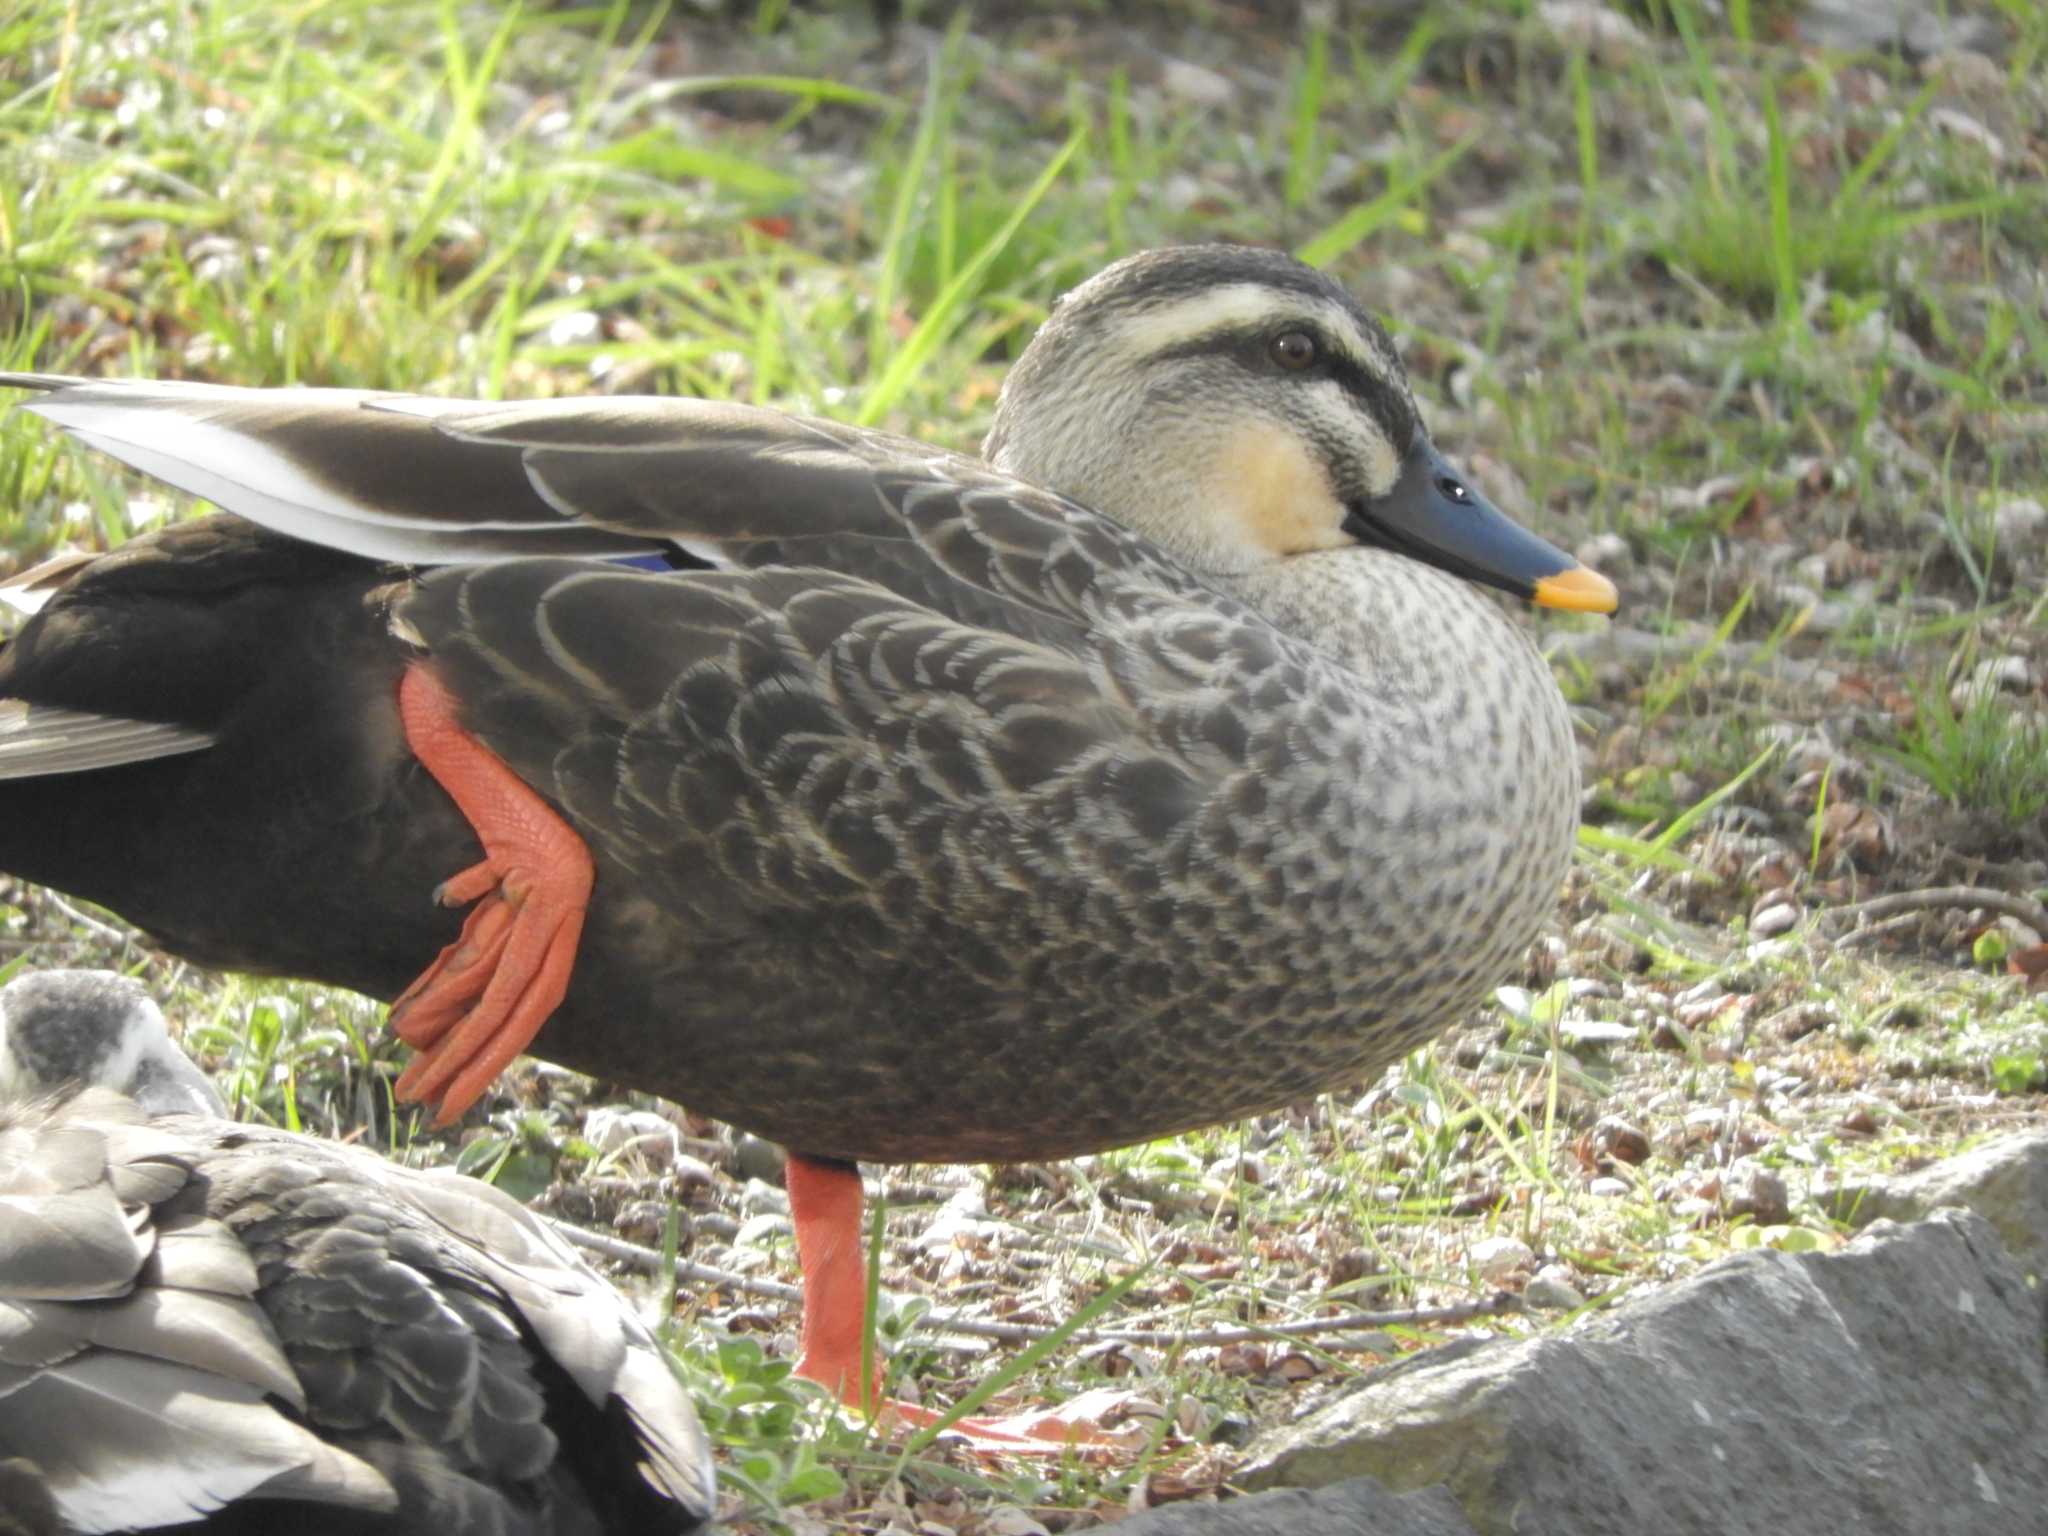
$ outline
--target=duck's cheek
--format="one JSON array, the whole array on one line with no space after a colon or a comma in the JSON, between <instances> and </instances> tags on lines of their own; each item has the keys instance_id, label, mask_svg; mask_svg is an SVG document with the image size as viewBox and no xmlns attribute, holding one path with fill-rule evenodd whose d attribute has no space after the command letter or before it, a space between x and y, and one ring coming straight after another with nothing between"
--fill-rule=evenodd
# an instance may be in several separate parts
<instances>
[{"instance_id":1,"label":"duck's cheek","mask_svg":"<svg viewBox=\"0 0 2048 1536\"><path fill-rule=\"evenodd\" d=\"M1344 547L1354 542L1343 528L1345 509L1331 485L1326 461L1297 430L1258 420L1236 426L1221 435L1206 483L1214 488L1202 511L1218 542L1230 547L1249 563Z\"/></svg>"}]
</instances>

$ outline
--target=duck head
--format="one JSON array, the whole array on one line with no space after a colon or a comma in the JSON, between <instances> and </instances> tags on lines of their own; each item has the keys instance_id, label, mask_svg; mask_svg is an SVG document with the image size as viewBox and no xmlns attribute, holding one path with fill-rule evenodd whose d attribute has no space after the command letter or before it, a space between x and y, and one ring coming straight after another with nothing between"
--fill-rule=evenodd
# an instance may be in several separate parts
<instances>
[{"instance_id":1,"label":"duck head","mask_svg":"<svg viewBox=\"0 0 2048 1536\"><path fill-rule=\"evenodd\" d=\"M211 1082L169 1037L163 1015L138 981L106 970L51 970L22 974L0 989L0 1098L25 1097L97 1085L129 1095L146 1113L189 1113L224 1118L227 1108Z\"/></svg>"},{"instance_id":2,"label":"duck head","mask_svg":"<svg viewBox=\"0 0 2048 1536\"><path fill-rule=\"evenodd\" d=\"M1384 328L1336 281L1278 251L1203 244L1148 252L1116 263L1065 296L1006 380L983 454L1001 469L1060 491L1147 534L1192 568L1228 580L1301 556L1360 548L1389 551L1545 606L1607 613L1618 604L1613 584L1509 519L1436 451L1423 426L1402 364Z\"/></svg>"}]
</instances>

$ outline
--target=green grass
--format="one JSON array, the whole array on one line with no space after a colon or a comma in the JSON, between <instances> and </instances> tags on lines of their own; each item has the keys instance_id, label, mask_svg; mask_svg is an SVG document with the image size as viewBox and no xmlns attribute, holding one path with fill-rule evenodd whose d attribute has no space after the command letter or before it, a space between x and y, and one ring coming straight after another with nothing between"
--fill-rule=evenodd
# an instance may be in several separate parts
<instances>
[{"instance_id":1,"label":"green grass","mask_svg":"<svg viewBox=\"0 0 2048 1536\"><path fill-rule=\"evenodd\" d=\"M2036 825L2048 811L2048 716L2025 714L1994 688L1969 689L1959 709L1951 703L1947 689L1938 684L1918 691L1912 721L1898 731L1893 744L1878 747L1879 755L1927 783L1941 797L1960 810L1985 813L2013 829Z\"/></svg>"},{"instance_id":2,"label":"green grass","mask_svg":"<svg viewBox=\"0 0 2048 1536\"><path fill-rule=\"evenodd\" d=\"M1152 1476L1221 1479L1237 1437L1289 1414L1303 1390L1445 1336L1434 1324L1393 1325L1362 1347L1066 1344L970 1354L914 1321L927 1306L1135 1328L1175 1334L1473 1297L1475 1243L1514 1235L1596 1302L1747 1244L1835 1241L1813 1191L1827 1178L1945 1149L1983 1128L1982 1095L2035 1105L2048 1052L2048 1001L1983 968L1939 917L1887 944L1756 943L1750 908L1776 873L1811 907L1952 876L1926 826L1934 809L2017 858L2040 857L2048 767L2039 696L1952 708L1950 659L2021 655L2048 676L2048 558L1991 534L2001 501L2048 497L2048 333L2035 283L2048 199L2027 155L2048 135L2048 10L2004 0L2003 90L1973 99L1901 60L1787 47L1759 7L1641 6L1645 46L1623 58L1579 51L1527 3L1434 3L1392 22L1361 6L1317 25L1222 29L1203 0L1166 0L1109 21L1109 6L1033 33L978 30L973 8L905 7L928 30L885 55L862 4L741 6L731 20L634 2L552 9L386 0L280 7L243 0L25 0L0 21L0 362L6 366L501 395L660 390L783 404L973 447L1006 367L1062 290L1124 251L1175 239L1260 240L1324 264L1387 316L1446 451L1513 477L1531 523L1564 545L1612 535L1635 651L1576 650L1573 624L1546 622L1591 758L1588 824L1552 938L1508 1000L1376 1084L1263 1121L987 1181L990 1232L940 1256L909 1244L932 1213L928 1190L890 1204L878 1356L899 1386L950 1403L1002 1373L1023 1400L1115 1383L1185 1412L1203 1445L1167 1436L1134 1460L993 1469L880 1447L789 1376L786 1309L666 1275L655 1302L720 1447L740 1530L861 1527L1008 1505L1048 1522L1127 1501ZM598 1156L582 1134L595 1085L542 1073L453 1136L430 1135L388 1093L400 1056L369 1004L297 983L201 977L14 889L0 898L0 956L140 967L244 1118L369 1139L417 1163L455 1162L543 1200L684 1200L663 1174ZM61 545L111 546L171 503L14 413L0 418L0 556L22 565ZM1774 1127L1759 1155L1794 1184L1793 1221L1768 1231L1720 1209L1695 1118L1742 1107ZM696 1128L715 1173L670 1246L762 1275L791 1273L790 1244ZM1868 806L1897 844L1871 867L1824 862L1824 811ZM1616 1166L1594 1134L1606 1115L1641 1118L1652 1153ZM2003 160L1938 128L1938 111L1975 113L2007 146ZM1791 1039L1770 1022L1802 1003L1837 1023ZM1611 1048L1573 1043L1587 1022L1633 1032ZM1192 86L1161 79L1167 57L1212 71Z\"/></svg>"}]
</instances>

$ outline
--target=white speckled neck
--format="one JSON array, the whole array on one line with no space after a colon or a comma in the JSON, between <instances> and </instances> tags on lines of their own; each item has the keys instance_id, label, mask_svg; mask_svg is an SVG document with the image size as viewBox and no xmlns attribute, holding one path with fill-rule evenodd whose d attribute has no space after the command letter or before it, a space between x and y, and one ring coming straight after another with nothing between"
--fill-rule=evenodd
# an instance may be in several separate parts
<instances>
[{"instance_id":1,"label":"white speckled neck","mask_svg":"<svg viewBox=\"0 0 2048 1536\"><path fill-rule=\"evenodd\" d=\"M1504 610L1501 600L1465 580L1390 551L1358 548L1305 555L1266 563L1241 574L1209 577L1223 590L1247 603L1280 629L1313 645L1360 676L1368 690L1382 697L1397 689L1403 708L1422 707L1430 700L1461 689L1500 699L1527 693L1544 698L1563 722L1563 702L1547 669L1524 630Z\"/></svg>"}]
</instances>

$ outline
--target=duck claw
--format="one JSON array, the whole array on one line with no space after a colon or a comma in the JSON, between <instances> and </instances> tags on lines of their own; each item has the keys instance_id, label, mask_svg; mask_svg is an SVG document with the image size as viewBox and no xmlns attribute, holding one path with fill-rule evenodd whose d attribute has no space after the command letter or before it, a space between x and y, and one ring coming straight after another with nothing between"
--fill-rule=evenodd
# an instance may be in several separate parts
<instances>
[{"instance_id":1,"label":"duck claw","mask_svg":"<svg viewBox=\"0 0 2048 1536\"><path fill-rule=\"evenodd\" d=\"M594 864L583 839L497 756L460 726L452 694L420 663L407 671L400 687L401 715L412 751L462 810L485 849L486 858L442 883L435 899L450 906L476 900L461 934L395 1002L390 1021L399 1038L421 1050L394 1085L400 1100L435 1104L437 1126L453 1122L479 1099L497 1075L528 1047L566 994L594 881Z\"/></svg>"},{"instance_id":2,"label":"duck claw","mask_svg":"<svg viewBox=\"0 0 2048 1536\"><path fill-rule=\"evenodd\" d=\"M505 877L493 859L488 858L441 883L433 892L435 904L450 907L464 906L498 890ZM415 990L421 983L417 982L407 992ZM470 937L466 927L463 938Z\"/></svg>"},{"instance_id":3,"label":"duck claw","mask_svg":"<svg viewBox=\"0 0 2048 1536\"><path fill-rule=\"evenodd\" d=\"M418 1050L426 1050L441 1040L484 992L506 948L516 917L516 908L493 889L488 898L470 912L460 935L392 1004L388 1022L399 1039ZM488 861L475 869L489 868Z\"/></svg>"}]
</instances>

